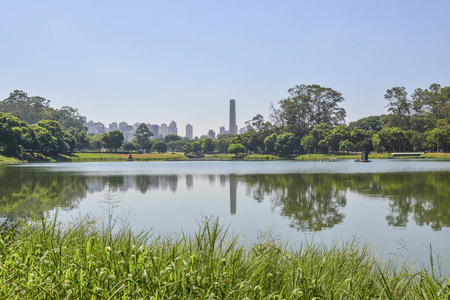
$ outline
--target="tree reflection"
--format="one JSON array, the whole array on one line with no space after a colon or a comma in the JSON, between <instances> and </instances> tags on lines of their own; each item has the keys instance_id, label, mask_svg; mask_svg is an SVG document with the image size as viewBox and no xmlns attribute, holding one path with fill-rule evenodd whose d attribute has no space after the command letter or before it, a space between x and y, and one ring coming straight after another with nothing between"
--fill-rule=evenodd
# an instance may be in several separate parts
<instances>
[{"instance_id":1,"label":"tree reflection","mask_svg":"<svg viewBox=\"0 0 450 300\"><path fill-rule=\"evenodd\" d=\"M46 172L38 169L10 168L0 168L0 216L4 217L8 216L13 218L22 217L30 217L33 213L42 212L52 209L58 206L63 209L68 210L76 208L80 200L84 198L87 188L87 181L86 176L70 173L66 173Z\"/></svg>"},{"instance_id":2,"label":"tree reflection","mask_svg":"<svg viewBox=\"0 0 450 300\"><path fill-rule=\"evenodd\" d=\"M122 175L94 176L70 172L55 172L44 168L0 167L0 217L29 217L35 212L51 210L58 206L62 209L71 210L78 207L79 202L89 193L101 193L106 190L126 192L131 189L146 194L154 190L170 191L176 193L180 182L185 184L187 190L203 186L194 184L195 179L223 188L229 180L230 194L230 214L237 214L237 194L238 186L245 186L247 194L259 202L270 201L274 209L290 220L290 226L303 231L318 231L335 226L345 219L344 209L347 204L347 195L349 191L387 201L389 205L385 220L390 226L405 227L412 221L419 226L429 226L434 230L440 230L445 227L450 227L450 172L391 173L375 174L268 174L246 175Z\"/></svg>"},{"instance_id":3,"label":"tree reflection","mask_svg":"<svg viewBox=\"0 0 450 300\"><path fill-rule=\"evenodd\" d=\"M269 195L274 207L280 207L280 215L288 217L291 221L290 226L303 231L319 231L325 228L330 228L342 222L345 216L340 209L346 206L346 199L345 195L346 191L345 184L338 178L321 174L278 174L276 175L248 175L244 178L249 193L253 194L255 200L262 201L265 195Z\"/></svg>"},{"instance_id":4,"label":"tree reflection","mask_svg":"<svg viewBox=\"0 0 450 300\"><path fill-rule=\"evenodd\" d=\"M347 205L346 192L350 190L360 194L389 199L389 208L386 220L390 226L405 227L411 218L420 226L428 225L434 230L440 230L444 227L450 227L450 203L449 199L450 191L450 173L428 172L424 173L394 173L372 174L287 174L245 175L242 180L247 184L247 191L258 203L268 197L275 207L280 207L280 215L288 217L291 221L291 226L303 231L317 231L331 227L342 222L345 216L341 210Z\"/></svg>"}]
</instances>

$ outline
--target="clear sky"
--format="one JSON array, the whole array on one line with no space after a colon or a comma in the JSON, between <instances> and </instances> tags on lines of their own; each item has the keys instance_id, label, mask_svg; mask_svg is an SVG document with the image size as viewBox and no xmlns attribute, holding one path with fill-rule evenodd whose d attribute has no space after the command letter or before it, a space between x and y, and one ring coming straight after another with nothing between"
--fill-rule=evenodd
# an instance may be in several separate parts
<instances>
[{"instance_id":1,"label":"clear sky","mask_svg":"<svg viewBox=\"0 0 450 300\"><path fill-rule=\"evenodd\" d=\"M39 1L1 0L0 5L0 98L5 99L15 89L23 90L31 96L41 96L51 100L52 106L59 108L66 105L78 108L88 119L105 123L125 121L129 123L142 122L156 124L177 122L179 135L184 135L187 122L194 126L194 135L199 136L212 129L218 132L220 126L228 127L228 113L229 99L236 99L238 126L259 113L268 118L270 105L288 96L287 89L299 84L317 84L335 89L343 94L348 123L366 116L386 113L385 90L397 86L405 86L410 93L417 87L426 88L432 83L450 86L450 1L374 1L260 1L117 1L113 0Z\"/></svg>"}]
</instances>

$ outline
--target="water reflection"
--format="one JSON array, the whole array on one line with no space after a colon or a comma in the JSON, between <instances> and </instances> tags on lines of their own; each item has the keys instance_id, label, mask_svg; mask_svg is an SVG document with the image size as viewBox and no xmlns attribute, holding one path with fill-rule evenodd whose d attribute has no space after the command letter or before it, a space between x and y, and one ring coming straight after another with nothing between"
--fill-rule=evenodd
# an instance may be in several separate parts
<instances>
[{"instance_id":1,"label":"water reflection","mask_svg":"<svg viewBox=\"0 0 450 300\"><path fill-rule=\"evenodd\" d=\"M55 172L34 168L0 168L0 216L28 217L35 211L52 209L59 205L62 209L69 210L75 209L81 200L91 193L102 193L106 188L125 193L132 189L144 195L154 191L165 191L175 194L179 188L179 183L189 191L203 188L204 183L216 189L216 193L223 193L222 188L229 186L229 214L234 215L238 213L238 197L239 185L244 188L248 197L252 198L257 202L270 201L273 210L290 220L290 226L302 231L319 231L344 222L348 193L352 192L372 197L379 201L387 201L386 221L390 226L405 227L412 221L419 226L428 226L435 230L440 230L445 227L450 227L450 185L450 172L351 174L266 174L244 175L127 175L92 176L73 172Z\"/></svg>"}]
</instances>

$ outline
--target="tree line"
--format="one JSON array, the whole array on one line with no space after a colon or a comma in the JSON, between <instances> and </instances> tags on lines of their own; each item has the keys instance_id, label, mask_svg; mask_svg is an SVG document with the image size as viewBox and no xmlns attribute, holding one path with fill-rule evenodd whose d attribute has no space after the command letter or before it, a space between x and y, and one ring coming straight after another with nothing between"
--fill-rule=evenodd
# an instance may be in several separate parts
<instances>
[{"instance_id":1,"label":"tree line","mask_svg":"<svg viewBox=\"0 0 450 300\"><path fill-rule=\"evenodd\" d=\"M163 138L152 139L153 134L144 123L139 125L132 141L128 142L119 130L100 135L87 134L77 109L66 106L60 109L51 108L49 100L38 96L30 97L23 91L16 90L6 99L0 102L0 145L6 154L14 155L23 150L42 152L69 152L75 149L97 150L102 149L129 151L142 150L146 152L184 151L187 156L195 157L199 155L211 153L243 153L270 154L282 156L310 153L326 153L372 151L382 152L409 151L439 151L450 152L450 87L442 87L434 82L426 89L418 88L409 96L405 87L394 87L387 90L384 96L387 102L387 114L378 116L369 116L348 124L345 123L346 111L338 105L344 101L342 94L330 88L317 85L299 85L288 90L289 96L271 107L270 120L265 120L262 115L258 114L246 123L246 133L237 135L226 134L221 136L216 140L205 138L190 140L174 135L169 135Z\"/></svg>"}]
</instances>

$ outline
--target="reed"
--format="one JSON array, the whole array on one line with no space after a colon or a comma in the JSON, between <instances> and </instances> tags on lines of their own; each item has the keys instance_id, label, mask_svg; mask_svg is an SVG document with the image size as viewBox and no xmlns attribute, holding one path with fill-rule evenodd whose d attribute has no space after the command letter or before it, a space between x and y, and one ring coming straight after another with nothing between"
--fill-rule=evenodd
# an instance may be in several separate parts
<instances>
[{"instance_id":1,"label":"reed","mask_svg":"<svg viewBox=\"0 0 450 300\"><path fill-rule=\"evenodd\" d=\"M418 299L448 299L450 295L450 282L438 278L424 270L415 274L411 269L399 268L392 263L381 261L371 254L369 248L354 241L329 247L312 243L307 243L293 248L265 235L252 244L242 243L242 237L229 234L228 229L219 223L218 219L205 219L195 234L183 234L178 238L164 237L148 231L133 233L127 226L114 230L110 225L103 227L91 220L82 220L64 226L55 220L42 217L32 222L24 222L13 226L9 225L1 229L0 254L0 299L23 299Z\"/></svg>"}]
</instances>

